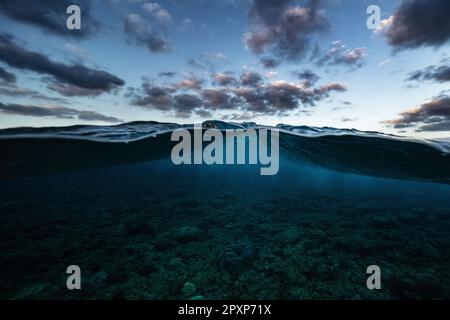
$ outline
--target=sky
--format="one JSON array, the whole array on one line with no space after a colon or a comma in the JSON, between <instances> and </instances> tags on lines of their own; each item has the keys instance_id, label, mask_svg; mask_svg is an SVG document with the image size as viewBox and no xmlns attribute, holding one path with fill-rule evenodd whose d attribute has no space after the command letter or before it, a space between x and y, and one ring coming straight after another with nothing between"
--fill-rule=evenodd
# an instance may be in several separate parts
<instances>
[{"instance_id":1,"label":"sky","mask_svg":"<svg viewBox=\"0 0 450 320\"><path fill-rule=\"evenodd\" d=\"M192 123L211 119L236 122L250 121L268 125L283 124L346 128L428 138L450 137L450 1L438 0L168 0L153 2L145 0L1 0L0 5L0 128L29 126L38 127L83 124L108 125L131 121L150 121ZM66 9L73 3L81 8L81 30L68 30ZM380 8L380 19L370 29L366 23L372 13L366 13L370 4Z\"/></svg>"}]
</instances>

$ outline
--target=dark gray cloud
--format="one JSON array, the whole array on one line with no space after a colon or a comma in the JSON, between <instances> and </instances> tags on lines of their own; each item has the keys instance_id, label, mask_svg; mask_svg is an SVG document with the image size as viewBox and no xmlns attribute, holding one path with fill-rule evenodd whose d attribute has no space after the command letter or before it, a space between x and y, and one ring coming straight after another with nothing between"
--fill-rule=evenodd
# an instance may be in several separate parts
<instances>
[{"instance_id":1,"label":"dark gray cloud","mask_svg":"<svg viewBox=\"0 0 450 320\"><path fill-rule=\"evenodd\" d=\"M446 131L450 131L450 120L444 120L446 121L442 121L435 123L427 124L423 125L417 129L415 130L418 132L429 132Z\"/></svg>"},{"instance_id":2,"label":"dark gray cloud","mask_svg":"<svg viewBox=\"0 0 450 320\"><path fill-rule=\"evenodd\" d=\"M0 79L8 83L12 83L16 82L16 76L13 74L5 70L4 68L0 67Z\"/></svg>"},{"instance_id":3,"label":"dark gray cloud","mask_svg":"<svg viewBox=\"0 0 450 320\"><path fill-rule=\"evenodd\" d=\"M345 109L350 109L354 108L353 104L349 101L340 101L338 102L342 104L341 105L335 106L330 110L334 111L339 111Z\"/></svg>"},{"instance_id":4,"label":"dark gray cloud","mask_svg":"<svg viewBox=\"0 0 450 320\"><path fill-rule=\"evenodd\" d=\"M167 111L171 110L174 103L173 94L177 90L172 87L155 85L149 82L144 82L139 93L131 93L132 100L132 104L137 106L153 108L159 110L163 111Z\"/></svg>"},{"instance_id":5,"label":"dark gray cloud","mask_svg":"<svg viewBox=\"0 0 450 320\"><path fill-rule=\"evenodd\" d=\"M212 112L204 109L197 109L196 111L195 109L195 114L203 118L212 118L213 116Z\"/></svg>"},{"instance_id":6,"label":"dark gray cloud","mask_svg":"<svg viewBox=\"0 0 450 320\"><path fill-rule=\"evenodd\" d=\"M260 61L264 68L271 69L271 68L275 68L280 65L280 63L277 59L268 57L262 57Z\"/></svg>"},{"instance_id":7,"label":"dark gray cloud","mask_svg":"<svg viewBox=\"0 0 450 320\"><path fill-rule=\"evenodd\" d=\"M397 50L412 48L417 48L423 46L440 46L447 42L450 38L450 1L446 0L403 0L400 6L396 11L393 16L383 22L382 32L386 37L389 44Z\"/></svg>"},{"instance_id":8,"label":"dark gray cloud","mask_svg":"<svg viewBox=\"0 0 450 320\"><path fill-rule=\"evenodd\" d=\"M281 115L302 107L307 108L313 107L318 102L328 97L332 91L342 92L346 91L346 87L337 83L332 83L316 88L312 89L301 84L295 84L282 81L279 81L250 88L238 88L231 90L235 95L242 99L243 109L248 112L270 115Z\"/></svg>"},{"instance_id":9,"label":"dark gray cloud","mask_svg":"<svg viewBox=\"0 0 450 320\"><path fill-rule=\"evenodd\" d=\"M109 122L113 123L122 122L123 120L113 117L106 116L96 112L92 111L80 111L76 109L66 107L58 106L38 106L15 104L6 104L0 103L0 112L17 115L39 117L50 117L66 119L76 119L88 121L98 121Z\"/></svg>"},{"instance_id":10,"label":"dark gray cloud","mask_svg":"<svg viewBox=\"0 0 450 320\"><path fill-rule=\"evenodd\" d=\"M0 11L7 16L20 22L32 25L59 36L85 38L94 34L100 29L100 23L91 15L90 1L86 0L1 0L0 3ZM66 10L69 5L78 5L82 13L82 25L80 30L71 30L67 29L66 24L67 15Z\"/></svg>"},{"instance_id":11,"label":"dark gray cloud","mask_svg":"<svg viewBox=\"0 0 450 320\"><path fill-rule=\"evenodd\" d=\"M312 85L316 83L320 78L317 74L310 70L304 69L306 70L298 71L293 71L292 73L297 79L305 81Z\"/></svg>"},{"instance_id":12,"label":"dark gray cloud","mask_svg":"<svg viewBox=\"0 0 450 320\"><path fill-rule=\"evenodd\" d=\"M360 120L358 119L360 118L356 117L351 118L343 116L343 117L338 118L337 120L338 120L344 123L348 122L352 122Z\"/></svg>"},{"instance_id":13,"label":"dark gray cloud","mask_svg":"<svg viewBox=\"0 0 450 320\"><path fill-rule=\"evenodd\" d=\"M14 40L13 36L6 34L0 34L0 60L15 68L37 72L37 73L51 76L53 82L57 82L61 85L75 87L91 91L95 90L99 93L108 92L124 85L125 81L107 72L100 70L92 69L80 64L73 64L69 65L51 60L46 56L37 52L30 51L18 45Z\"/></svg>"},{"instance_id":14,"label":"dark gray cloud","mask_svg":"<svg viewBox=\"0 0 450 320\"><path fill-rule=\"evenodd\" d=\"M124 30L127 37L128 42L133 44L147 47L151 52L156 53L164 53L170 51L170 47L166 38L162 31L158 30L148 22L136 14L130 14L124 18Z\"/></svg>"},{"instance_id":15,"label":"dark gray cloud","mask_svg":"<svg viewBox=\"0 0 450 320\"><path fill-rule=\"evenodd\" d=\"M280 83L270 84L264 89L265 98L267 102L264 110L258 109L254 111L262 112L270 114L275 114L281 111L287 111L296 109L299 105L299 100L305 103L310 103L307 101L309 94L297 86L286 82L278 82Z\"/></svg>"},{"instance_id":16,"label":"dark gray cloud","mask_svg":"<svg viewBox=\"0 0 450 320\"><path fill-rule=\"evenodd\" d=\"M363 66L363 60L367 53L367 49L362 47L351 50L347 49L346 46L339 41L335 41L330 49L326 53L321 56L317 57L316 62L317 66L346 66L354 69L359 68Z\"/></svg>"},{"instance_id":17,"label":"dark gray cloud","mask_svg":"<svg viewBox=\"0 0 450 320\"><path fill-rule=\"evenodd\" d=\"M231 95L227 92L221 89L206 89L201 92L201 94L205 108L212 110L227 109L235 109L239 108L239 99Z\"/></svg>"},{"instance_id":18,"label":"dark gray cloud","mask_svg":"<svg viewBox=\"0 0 450 320\"><path fill-rule=\"evenodd\" d=\"M424 69L415 71L409 74L407 81L422 81L420 80L432 81L440 83L449 82L450 80L450 65L447 65L450 61L447 59L442 62L448 63L443 65L435 66L430 66Z\"/></svg>"},{"instance_id":19,"label":"dark gray cloud","mask_svg":"<svg viewBox=\"0 0 450 320\"><path fill-rule=\"evenodd\" d=\"M411 127L418 131L450 131L450 126L448 125L450 122L450 96L443 95L432 100L413 109L401 113L399 118L391 120L385 121L386 125L392 126L397 129L402 129Z\"/></svg>"},{"instance_id":20,"label":"dark gray cloud","mask_svg":"<svg viewBox=\"0 0 450 320\"><path fill-rule=\"evenodd\" d=\"M80 120L91 121L99 121L113 123L123 122L123 120L115 117L109 116L104 115L97 112L84 110L85 111L79 111L78 115L78 119Z\"/></svg>"},{"instance_id":21,"label":"dark gray cloud","mask_svg":"<svg viewBox=\"0 0 450 320\"><path fill-rule=\"evenodd\" d=\"M162 77L174 78L176 76L177 72L169 71L165 72L161 72L157 74L159 75L157 76Z\"/></svg>"},{"instance_id":22,"label":"dark gray cloud","mask_svg":"<svg viewBox=\"0 0 450 320\"><path fill-rule=\"evenodd\" d=\"M180 110L192 110L198 108L202 106L202 101L197 95L193 94L189 94L183 93L185 94L179 94L174 97L175 99L175 109Z\"/></svg>"},{"instance_id":23,"label":"dark gray cloud","mask_svg":"<svg viewBox=\"0 0 450 320\"><path fill-rule=\"evenodd\" d=\"M248 72L244 72L241 76L240 79L243 86L256 86L261 82L263 78L262 77L259 73L251 71L246 71Z\"/></svg>"},{"instance_id":24,"label":"dark gray cloud","mask_svg":"<svg viewBox=\"0 0 450 320\"><path fill-rule=\"evenodd\" d=\"M194 114L210 116L213 112L222 111L232 111L236 113L256 116L263 115L287 115L291 112L301 108L308 109L315 106L320 101L328 97L333 92L341 92L346 91L346 87L338 83L331 83L316 87L311 83L305 84L305 82L295 84L282 81L267 82L256 72L244 72L241 76L241 83L234 81L225 81L228 85L223 84L218 87L208 88L199 88L188 86L189 91L178 83L164 87L156 85L148 80L144 82L141 88L137 90L130 90L128 95L132 100L133 105L149 108L171 113L178 117L188 117ZM305 76L313 80L313 75L305 72ZM194 89L195 93L189 93Z\"/></svg>"},{"instance_id":25,"label":"dark gray cloud","mask_svg":"<svg viewBox=\"0 0 450 320\"><path fill-rule=\"evenodd\" d=\"M104 92L102 89L93 89L80 87L72 84L67 83L63 83L51 78L47 78L43 81L47 83L47 88L60 94L66 97L75 97L79 96L92 97L100 95Z\"/></svg>"},{"instance_id":26,"label":"dark gray cloud","mask_svg":"<svg viewBox=\"0 0 450 320\"><path fill-rule=\"evenodd\" d=\"M4 113L11 114L29 116L40 117L44 117L48 116L60 118L66 118L68 119L76 117L79 112L78 110L70 108L58 106L49 107L33 106L29 105L13 104L6 104L0 103L0 111Z\"/></svg>"},{"instance_id":27,"label":"dark gray cloud","mask_svg":"<svg viewBox=\"0 0 450 320\"><path fill-rule=\"evenodd\" d=\"M32 90L13 85L14 86L1 86L0 89L0 95L4 96L15 97L27 97L36 95L39 93L36 91Z\"/></svg>"},{"instance_id":28,"label":"dark gray cloud","mask_svg":"<svg viewBox=\"0 0 450 320\"><path fill-rule=\"evenodd\" d=\"M262 112L266 112L270 109L267 107L267 100L265 96L265 92L264 88L244 88L241 87L237 88L231 89L231 91L241 102L241 110L248 111L252 113Z\"/></svg>"},{"instance_id":29,"label":"dark gray cloud","mask_svg":"<svg viewBox=\"0 0 450 320\"><path fill-rule=\"evenodd\" d=\"M68 103L65 99L57 97L50 97L42 94L34 90L29 89L12 84L6 85L0 85L0 96L5 96L17 98L27 97L36 100L40 100L50 102L58 103L62 104L63 103Z\"/></svg>"},{"instance_id":30,"label":"dark gray cloud","mask_svg":"<svg viewBox=\"0 0 450 320\"><path fill-rule=\"evenodd\" d=\"M251 120L255 118L255 114L249 113L235 113L227 115L226 115L222 117L222 120L227 121L231 120L232 121L246 121Z\"/></svg>"},{"instance_id":31,"label":"dark gray cloud","mask_svg":"<svg viewBox=\"0 0 450 320\"><path fill-rule=\"evenodd\" d=\"M262 54L268 51L280 59L297 60L303 57L310 47L310 42L314 36L325 31L329 28L329 24L323 13L319 8L319 0L312 0L304 7L296 6L292 6L293 1L287 0L254 0L250 12L250 30L244 37L247 47L256 54Z\"/></svg>"},{"instance_id":32,"label":"dark gray cloud","mask_svg":"<svg viewBox=\"0 0 450 320\"><path fill-rule=\"evenodd\" d=\"M185 93L179 94L174 96L174 100L173 111L175 112L175 116L182 118L187 118L191 116L192 112L195 112L196 109L200 109L203 104L202 100L195 94L190 94Z\"/></svg>"}]
</instances>

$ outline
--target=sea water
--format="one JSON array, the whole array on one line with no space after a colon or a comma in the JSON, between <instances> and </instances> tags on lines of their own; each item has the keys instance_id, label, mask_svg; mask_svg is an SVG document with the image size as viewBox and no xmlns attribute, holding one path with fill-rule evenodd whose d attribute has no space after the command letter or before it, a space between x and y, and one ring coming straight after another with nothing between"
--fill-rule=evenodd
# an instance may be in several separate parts
<instances>
[{"instance_id":1,"label":"sea water","mask_svg":"<svg viewBox=\"0 0 450 320\"><path fill-rule=\"evenodd\" d=\"M257 165L174 165L169 157L174 144L169 139L174 126L155 123L136 123L116 127L77 127L54 129L16 129L1 132L0 189L0 297L11 299L281 299L369 299L450 298L450 164L445 145L414 141L379 135L316 129L280 127L280 154L278 175L261 176ZM78 265L81 271L81 290L67 290L67 266ZM368 266L379 266L381 273L381 290L369 290L366 285ZM216 121L215 127L227 125Z\"/></svg>"}]
</instances>

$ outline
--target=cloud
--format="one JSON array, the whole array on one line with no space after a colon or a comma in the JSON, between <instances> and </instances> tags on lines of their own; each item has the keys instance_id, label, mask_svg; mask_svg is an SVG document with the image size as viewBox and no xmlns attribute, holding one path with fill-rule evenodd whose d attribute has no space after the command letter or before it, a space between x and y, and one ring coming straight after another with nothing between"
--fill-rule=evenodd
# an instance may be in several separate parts
<instances>
[{"instance_id":1,"label":"cloud","mask_svg":"<svg viewBox=\"0 0 450 320\"><path fill-rule=\"evenodd\" d=\"M83 61L90 60L91 58L90 54L85 50L81 48L76 45L72 44L67 44L63 47L69 52L79 61Z\"/></svg>"},{"instance_id":2,"label":"cloud","mask_svg":"<svg viewBox=\"0 0 450 320\"><path fill-rule=\"evenodd\" d=\"M123 120L115 117L108 116L92 111L88 111L84 110L86 111L79 111L78 115L78 119L80 120L91 121L99 121L113 123L123 122Z\"/></svg>"},{"instance_id":3,"label":"cloud","mask_svg":"<svg viewBox=\"0 0 450 320\"><path fill-rule=\"evenodd\" d=\"M139 93L132 95L132 104L143 107L154 108L158 110L165 111L170 111L174 103L174 99L171 95L176 91L174 88L170 87L155 85L149 82L144 82Z\"/></svg>"},{"instance_id":4,"label":"cloud","mask_svg":"<svg viewBox=\"0 0 450 320\"><path fill-rule=\"evenodd\" d=\"M6 104L0 103L0 111L4 113L11 114L29 116L40 117L44 117L48 116L67 119L74 118L79 112L78 110L70 108L58 106L40 107L42 106L32 106L17 104Z\"/></svg>"},{"instance_id":5,"label":"cloud","mask_svg":"<svg viewBox=\"0 0 450 320\"><path fill-rule=\"evenodd\" d=\"M34 90L29 89L15 85L9 84L5 85L0 85L0 96L6 96L18 98L27 97L36 100L41 100L49 102L66 103L68 102L65 99L57 97L50 97L42 94Z\"/></svg>"},{"instance_id":6,"label":"cloud","mask_svg":"<svg viewBox=\"0 0 450 320\"><path fill-rule=\"evenodd\" d=\"M95 91L99 94L105 92L109 92L119 87L124 85L125 81L107 72L89 68L80 64L73 64L69 65L54 61L50 59L46 56L37 52L27 50L14 42L12 36L7 34L0 34L0 60L15 68L25 70L33 71L40 74L49 75L52 83L57 83L61 86L66 87L77 88L81 91L86 90L90 92Z\"/></svg>"},{"instance_id":7,"label":"cloud","mask_svg":"<svg viewBox=\"0 0 450 320\"><path fill-rule=\"evenodd\" d=\"M174 103L172 107L173 116L180 118L189 118L193 113L202 114L210 113L206 110L201 109L203 103L199 96L195 94L182 93L174 96Z\"/></svg>"},{"instance_id":8,"label":"cloud","mask_svg":"<svg viewBox=\"0 0 450 320\"><path fill-rule=\"evenodd\" d=\"M246 121L254 119L255 115L256 114L246 113L235 113L231 114L223 115L222 120L228 121L226 120L239 121Z\"/></svg>"},{"instance_id":9,"label":"cloud","mask_svg":"<svg viewBox=\"0 0 450 320\"><path fill-rule=\"evenodd\" d=\"M385 59L381 61L378 63L378 66L382 67L383 66L388 64L392 62L392 59Z\"/></svg>"},{"instance_id":10,"label":"cloud","mask_svg":"<svg viewBox=\"0 0 450 320\"><path fill-rule=\"evenodd\" d=\"M177 72L169 71L165 72L159 72L158 75L159 77L163 77L174 78L176 76Z\"/></svg>"},{"instance_id":11,"label":"cloud","mask_svg":"<svg viewBox=\"0 0 450 320\"><path fill-rule=\"evenodd\" d=\"M35 26L40 28L44 31L60 36L78 38L86 38L91 36L98 32L100 27L100 23L92 17L90 5L91 1L85 0L42 0L38 1L30 0L2 0L0 3L0 11L9 17L20 22ZM68 16L66 12L67 7L74 4L80 7L82 14L82 25L80 30L69 30L66 26L66 20Z\"/></svg>"},{"instance_id":12,"label":"cloud","mask_svg":"<svg viewBox=\"0 0 450 320\"><path fill-rule=\"evenodd\" d=\"M201 109L197 109L196 111L195 109L195 114L205 119L206 118L211 118L213 116L211 112L207 110Z\"/></svg>"},{"instance_id":13,"label":"cloud","mask_svg":"<svg viewBox=\"0 0 450 320\"><path fill-rule=\"evenodd\" d=\"M312 89L301 84L297 84L284 81L276 81L264 84L254 87L249 88L243 87L232 89L232 92L238 97L242 99L242 109L249 112L267 115L286 115L287 112L295 110L303 106L307 108L315 106L316 103L329 96L332 91L336 91L341 92L346 90L345 86L335 83L328 84L317 88Z\"/></svg>"},{"instance_id":14,"label":"cloud","mask_svg":"<svg viewBox=\"0 0 450 320\"><path fill-rule=\"evenodd\" d=\"M179 86L179 83L169 86L164 86L158 85L146 80L143 83L140 89L136 92L132 91L129 95L132 105L152 109L154 109L165 112L172 112L176 117L185 118L189 117L192 112L202 107L203 102L198 95L178 91L186 89Z\"/></svg>"},{"instance_id":15,"label":"cloud","mask_svg":"<svg viewBox=\"0 0 450 320\"><path fill-rule=\"evenodd\" d=\"M76 119L88 121L97 121L108 122L113 123L122 122L123 120L113 117L106 116L96 112L92 111L81 111L71 108L51 105L47 106L35 106L16 104L6 104L0 103L0 112L8 114L20 115L24 116L43 117L50 117L66 119Z\"/></svg>"},{"instance_id":16,"label":"cloud","mask_svg":"<svg viewBox=\"0 0 450 320\"><path fill-rule=\"evenodd\" d=\"M384 123L397 129L411 128L415 128L415 131L450 131L450 96L443 95L438 97L437 97L432 100L413 109L400 113L400 117L396 119L385 121Z\"/></svg>"},{"instance_id":17,"label":"cloud","mask_svg":"<svg viewBox=\"0 0 450 320\"><path fill-rule=\"evenodd\" d=\"M4 96L17 97L26 97L38 94L38 92L36 91L21 87L17 86L3 86L1 87L0 88L0 95Z\"/></svg>"},{"instance_id":18,"label":"cloud","mask_svg":"<svg viewBox=\"0 0 450 320\"><path fill-rule=\"evenodd\" d=\"M293 71L292 73L297 79L305 81L311 85L315 84L320 78L319 76L310 70L304 69L306 70L298 71Z\"/></svg>"},{"instance_id":19,"label":"cloud","mask_svg":"<svg viewBox=\"0 0 450 320\"><path fill-rule=\"evenodd\" d=\"M265 73L265 77L269 79L271 79L277 77L278 73L274 71L269 71Z\"/></svg>"},{"instance_id":20,"label":"cloud","mask_svg":"<svg viewBox=\"0 0 450 320\"><path fill-rule=\"evenodd\" d=\"M16 82L16 76L13 74L5 70L4 68L0 67L0 79L5 82L8 83L12 83Z\"/></svg>"},{"instance_id":21,"label":"cloud","mask_svg":"<svg viewBox=\"0 0 450 320\"><path fill-rule=\"evenodd\" d=\"M327 94L331 91L338 91L342 92L346 91L346 86L342 85L344 84L336 83L331 83L324 85L314 90L318 90L321 94Z\"/></svg>"},{"instance_id":22,"label":"cloud","mask_svg":"<svg viewBox=\"0 0 450 320\"><path fill-rule=\"evenodd\" d=\"M239 108L239 102L237 98L232 96L227 92L221 89L206 89L201 92L202 97L205 108L212 110L225 109L234 109Z\"/></svg>"},{"instance_id":23,"label":"cloud","mask_svg":"<svg viewBox=\"0 0 450 320\"><path fill-rule=\"evenodd\" d=\"M307 92L302 90L300 86L290 83L282 81L278 81L268 85L265 88L264 94L267 102L262 109L258 107L255 111L263 112L269 114L275 114L280 111L284 111L296 109L298 106L298 100L302 101L304 103L308 103L305 98L309 95Z\"/></svg>"},{"instance_id":24,"label":"cloud","mask_svg":"<svg viewBox=\"0 0 450 320\"><path fill-rule=\"evenodd\" d=\"M103 93L103 89L95 89L85 88L70 84L66 83L62 83L51 78L49 79L45 79L44 82L47 82L47 88L60 94L67 97L86 96L97 96Z\"/></svg>"},{"instance_id":25,"label":"cloud","mask_svg":"<svg viewBox=\"0 0 450 320\"><path fill-rule=\"evenodd\" d=\"M259 55L269 51L275 56L280 59L293 60L298 60L302 58L310 46L310 43L315 34L319 34L325 31L329 28L329 24L323 13L319 8L319 0L311 0L305 7L295 6L288 6L294 1L288 0L254 0L250 12L250 31L244 35L244 40L248 48L254 53Z\"/></svg>"},{"instance_id":26,"label":"cloud","mask_svg":"<svg viewBox=\"0 0 450 320\"><path fill-rule=\"evenodd\" d=\"M280 62L274 58L266 57L263 58L262 57L260 61L264 68L268 69L273 68L275 68L280 65Z\"/></svg>"},{"instance_id":27,"label":"cloud","mask_svg":"<svg viewBox=\"0 0 450 320\"><path fill-rule=\"evenodd\" d=\"M233 75L232 73L228 72L224 73L213 73L212 76L214 80L214 83L219 85L222 86L233 86L237 85L238 81Z\"/></svg>"},{"instance_id":28,"label":"cloud","mask_svg":"<svg viewBox=\"0 0 450 320\"><path fill-rule=\"evenodd\" d=\"M364 58L367 54L367 49L364 47L357 48L352 50L347 49L346 46L339 41L335 41L330 49L323 55L317 58L316 63L319 66L347 66L354 69L362 67Z\"/></svg>"},{"instance_id":29,"label":"cloud","mask_svg":"<svg viewBox=\"0 0 450 320\"><path fill-rule=\"evenodd\" d=\"M383 20L379 32L385 35L389 44L396 50L411 49L426 46L439 47L446 43L450 38L450 1L446 0L403 0L400 6L390 18Z\"/></svg>"},{"instance_id":30,"label":"cloud","mask_svg":"<svg viewBox=\"0 0 450 320\"><path fill-rule=\"evenodd\" d=\"M204 53L202 55L188 59L188 65L203 70L209 71L213 71L218 68L218 67L228 63L229 62L226 56L222 53Z\"/></svg>"},{"instance_id":31,"label":"cloud","mask_svg":"<svg viewBox=\"0 0 450 320\"><path fill-rule=\"evenodd\" d=\"M202 106L202 101L197 95L184 93L185 94L179 94L174 97L175 99L175 110L179 111L188 110L190 111L194 109L198 108Z\"/></svg>"},{"instance_id":32,"label":"cloud","mask_svg":"<svg viewBox=\"0 0 450 320\"><path fill-rule=\"evenodd\" d=\"M201 90L205 81L205 80L202 79L198 77L193 74L190 74L189 76L182 80L177 84L174 86L180 89L191 90Z\"/></svg>"},{"instance_id":33,"label":"cloud","mask_svg":"<svg viewBox=\"0 0 450 320\"><path fill-rule=\"evenodd\" d=\"M450 65L443 64L438 66L430 66L424 69L415 71L410 73L406 81L418 81L423 80L432 81L440 83L449 82L450 80ZM442 62L450 62L448 59L447 59Z\"/></svg>"},{"instance_id":34,"label":"cloud","mask_svg":"<svg viewBox=\"0 0 450 320\"><path fill-rule=\"evenodd\" d=\"M165 26L173 22L171 16L167 10L157 3L143 3L142 8L147 12L162 25Z\"/></svg>"},{"instance_id":35,"label":"cloud","mask_svg":"<svg viewBox=\"0 0 450 320\"><path fill-rule=\"evenodd\" d=\"M335 106L330 110L335 111L339 111L345 109L350 109L354 108L353 104L349 101L340 101L341 105L337 106Z\"/></svg>"},{"instance_id":36,"label":"cloud","mask_svg":"<svg viewBox=\"0 0 450 320\"><path fill-rule=\"evenodd\" d=\"M193 30L194 29L194 25L191 19L187 18L183 18L180 25L180 30L185 31Z\"/></svg>"},{"instance_id":37,"label":"cloud","mask_svg":"<svg viewBox=\"0 0 450 320\"><path fill-rule=\"evenodd\" d=\"M423 125L415 131L420 132L429 132L446 131L450 131L450 120L445 120L447 121L441 121L441 122Z\"/></svg>"},{"instance_id":38,"label":"cloud","mask_svg":"<svg viewBox=\"0 0 450 320\"><path fill-rule=\"evenodd\" d=\"M18 69L34 71L41 74L51 75L53 83L57 82L62 86L69 86L87 90L97 90L98 94L111 91L125 84L123 80L107 72L86 67L80 64L75 64L69 65L53 61L46 56L37 52L27 50L14 43L11 36L6 34L0 34L0 59L11 66Z\"/></svg>"},{"instance_id":39,"label":"cloud","mask_svg":"<svg viewBox=\"0 0 450 320\"><path fill-rule=\"evenodd\" d=\"M248 72L244 72L241 76L240 79L243 86L248 86L252 87L256 86L261 82L263 78L262 77L259 73L250 71L246 71Z\"/></svg>"},{"instance_id":40,"label":"cloud","mask_svg":"<svg viewBox=\"0 0 450 320\"><path fill-rule=\"evenodd\" d=\"M151 52L156 53L164 53L170 51L170 47L167 40L162 32L158 31L149 23L142 19L140 15L134 14L130 14L125 17L124 22L124 30L127 37L128 42L133 44L147 47Z\"/></svg>"},{"instance_id":41,"label":"cloud","mask_svg":"<svg viewBox=\"0 0 450 320\"><path fill-rule=\"evenodd\" d=\"M262 76L255 72L248 71L241 74L241 82L231 80L223 75L213 74L213 83L219 87L207 87L206 83L202 81L202 86L182 86L178 83L162 87L146 80L138 90L130 90L129 96L133 105L162 111L186 118L194 114L210 116L214 111L230 111L237 113L256 116L265 115L272 115L283 116L301 108L306 109L313 107L319 102L328 97L333 92L341 92L346 91L346 87L339 83L329 83L321 86L313 87L313 83L292 83L284 81L277 81L267 82ZM186 90L194 91L194 93L186 92Z\"/></svg>"},{"instance_id":42,"label":"cloud","mask_svg":"<svg viewBox=\"0 0 450 320\"><path fill-rule=\"evenodd\" d=\"M352 122L360 120L358 119L360 118L356 117L351 118L343 116L343 117L338 118L337 120L338 120L344 123L347 122Z\"/></svg>"}]
</instances>

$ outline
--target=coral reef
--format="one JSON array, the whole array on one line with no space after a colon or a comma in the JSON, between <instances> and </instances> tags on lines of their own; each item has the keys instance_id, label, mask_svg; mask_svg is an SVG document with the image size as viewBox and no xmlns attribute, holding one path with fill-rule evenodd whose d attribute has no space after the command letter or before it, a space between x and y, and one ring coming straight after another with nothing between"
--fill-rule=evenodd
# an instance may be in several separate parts
<instances>
[{"instance_id":1,"label":"coral reef","mask_svg":"<svg viewBox=\"0 0 450 320\"><path fill-rule=\"evenodd\" d=\"M450 297L450 187L436 184L379 179L328 172L306 173L296 166L278 177L264 178L247 169L220 169L200 168L196 171L176 169L163 164L152 163L38 178L0 182L2 193L0 200L0 266L1 298L18 299L289 299L421 299ZM79 265L82 271L82 290L66 290L66 267L72 264ZM382 271L382 289L371 291L366 288L366 267L373 264L379 265Z\"/></svg>"}]
</instances>

